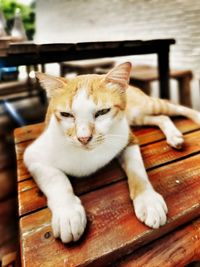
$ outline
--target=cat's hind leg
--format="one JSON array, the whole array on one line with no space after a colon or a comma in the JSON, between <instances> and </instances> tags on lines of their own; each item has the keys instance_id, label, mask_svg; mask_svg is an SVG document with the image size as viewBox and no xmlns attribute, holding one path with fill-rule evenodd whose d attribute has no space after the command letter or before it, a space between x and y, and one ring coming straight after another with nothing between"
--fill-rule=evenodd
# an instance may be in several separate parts
<instances>
[{"instance_id":1,"label":"cat's hind leg","mask_svg":"<svg viewBox=\"0 0 200 267\"><path fill-rule=\"evenodd\" d=\"M179 131L169 117L164 115L159 115L155 116L151 115L144 115L143 117L139 118L135 121L135 125L154 125L159 127L165 135L166 137L167 143L171 146L177 149L179 149L181 148L184 141L182 133Z\"/></svg>"},{"instance_id":2,"label":"cat's hind leg","mask_svg":"<svg viewBox=\"0 0 200 267\"><path fill-rule=\"evenodd\" d=\"M151 110L151 114L158 115L176 116L184 116L192 120L196 123L200 125L200 112L195 110L181 105L175 104L172 103L166 100L155 98L151 97L150 99L149 97L149 106Z\"/></svg>"}]
</instances>

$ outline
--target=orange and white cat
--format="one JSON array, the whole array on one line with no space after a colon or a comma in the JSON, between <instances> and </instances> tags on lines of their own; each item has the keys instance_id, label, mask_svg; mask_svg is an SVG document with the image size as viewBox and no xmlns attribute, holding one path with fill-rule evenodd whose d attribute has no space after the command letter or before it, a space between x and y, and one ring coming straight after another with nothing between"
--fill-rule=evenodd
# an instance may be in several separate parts
<instances>
[{"instance_id":1,"label":"orange and white cat","mask_svg":"<svg viewBox=\"0 0 200 267\"><path fill-rule=\"evenodd\" d=\"M184 140L182 135L167 115L185 115L200 124L200 113L185 107L175 105L163 100L153 98L146 95L138 89L128 85L131 68L131 63L124 63L114 68L106 75L88 75L78 76L70 80L55 77L41 73L37 73L37 77L42 85L46 90L50 100L46 118L46 128L39 138L26 149L24 157L25 164L40 188L47 197L49 207L52 213L52 228L55 237L60 237L64 243L78 240L83 233L86 226L86 214L80 200L74 193L67 175L81 177L89 175L110 162L113 158L117 157L126 173L131 197L137 218L150 227L157 228L165 224L167 219L167 207L162 196L155 191L149 181L143 162L139 146L130 129L130 125L158 125L166 136L168 144L176 148L180 148Z\"/></svg>"}]
</instances>

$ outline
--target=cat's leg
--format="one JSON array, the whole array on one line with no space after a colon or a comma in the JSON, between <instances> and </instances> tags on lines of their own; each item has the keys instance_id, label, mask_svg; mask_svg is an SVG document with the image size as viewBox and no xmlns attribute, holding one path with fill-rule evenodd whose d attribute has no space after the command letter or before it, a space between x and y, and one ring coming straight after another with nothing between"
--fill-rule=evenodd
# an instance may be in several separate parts
<instances>
[{"instance_id":1,"label":"cat's leg","mask_svg":"<svg viewBox=\"0 0 200 267\"><path fill-rule=\"evenodd\" d=\"M169 113L170 116L175 116L179 115L184 116L192 120L196 123L200 125L200 112L190 108L184 106L172 104L173 103L168 103L170 104L166 104L168 105Z\"/></svg>"},{"instance_id":2,"label":"cat's leg","mask_svg":"<svg viewBox=\"0 0 200 267\"><path fill-rule=\"evenodd\" d=\"M181 148L184 141L182 133L179 131L169 117L164 115L153 116L147 115L142 116L144 117L139 118L135 121L135 125L152 125L157 126L162 130L166 137L167 143L171 146L177 149L179 149Z\"/></svg>"},{"instance_id":3,"label":"cat's leg","mask_svg":"<svg viewBox=\"0 0 200 267\"><path fill-rule=\"evenodd\" d=\"M60 237L63 242L67 243L71 241L75 241L79 239L83 233L86 226L86 216L85 211L83 207L79 198L74 195L72 187L69 180L64 173L57 169L50 166L47 166L37 162L29 162L26 159L26 164L29 170L30 171L39 187L47 197L47 203L52 213L52 225L53 233L55 237Z\"/></svg>"},{"instance_id":4,"label":"cat's leg","mask_svg":"<svg viewBox=\"0 0 200 267\"><path fill-rule=\"evenodd\" d=\"M134 206L136 215L139 220L143 222L148 226L153 228L157 228L165 224L167 219L166 216L167 211L167 207L164 200L162 196L154 190L148 178L140 151L139 145L133 144L128 146L122 153L119 158L122 167L125 171L127 175L130 194L130 196L133 201Z\"/></svg>"}]
</instances>

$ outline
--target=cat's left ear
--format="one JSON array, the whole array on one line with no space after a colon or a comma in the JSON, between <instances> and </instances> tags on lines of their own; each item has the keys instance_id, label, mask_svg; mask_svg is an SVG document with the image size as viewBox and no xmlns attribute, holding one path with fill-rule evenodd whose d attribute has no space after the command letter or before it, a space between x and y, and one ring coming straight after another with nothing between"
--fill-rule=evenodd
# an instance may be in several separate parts
<instances>
[{"instance_id":1,"label":"cat's left ear","mask_svg":"<svg viewBox=\"0 0 200 267\"><path fill-rule=\"evenodd\" d=\"M48 97L52 97L60 93L65 87L67 83L67 80L61 77L57 77L47 74L39 72L36 72L35 74L37 79L38 79L42 87L46 90L47 94Z\"/></svg>"},{"instance_id":2,"label":"cat's left ear","mask_svg":"<svg viewBox=\"0 0 200 267\"><path fill-rule=\"evenodd\" d=\"M131 71L132 67L131 63L129 62L125 62L115 67L110 71L108 73L105 78L107 82L115 83L120 85L121 87L125 89L128 85Z\"/></svg>"}]
</instances>

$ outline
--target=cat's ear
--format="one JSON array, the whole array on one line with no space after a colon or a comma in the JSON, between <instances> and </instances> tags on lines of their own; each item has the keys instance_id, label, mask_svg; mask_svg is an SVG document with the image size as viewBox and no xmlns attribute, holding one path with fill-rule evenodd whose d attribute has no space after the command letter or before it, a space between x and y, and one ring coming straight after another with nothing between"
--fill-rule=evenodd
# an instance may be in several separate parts
<instances>
[{"instance_id":1,"label":"cat's ear","mask_svg":"<svg viewBox=\"0 0 200 267\"><path fill-rule=\"evenodd\" d=\"M47 94L48 97L52 97L60 93L65 87L67 83L67 80L63 78L59 77L55 77L51 75L39 72L36 72L35 74L37 79L38 79L42 87L46 90Z\"/></svg>"},{"instance_id":2,"label":"cat's ear","mask_svg":"<svg viewBox=\"0 0 200 267\"><path fill-rule=\"evenodd\" d=\"M130 74L132 67L131 63L129 62L125 62L115 67L107 73L106 78L105 78L107 82L115 83L120 85L121 87L125 88L127 87L129 82Z\"/></svg>"}]
</instances>

